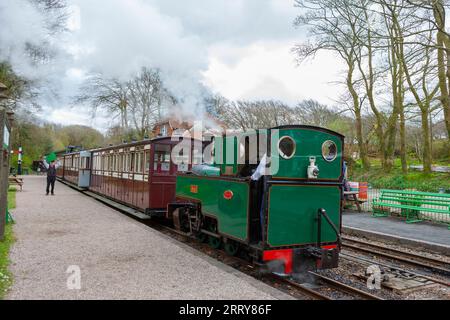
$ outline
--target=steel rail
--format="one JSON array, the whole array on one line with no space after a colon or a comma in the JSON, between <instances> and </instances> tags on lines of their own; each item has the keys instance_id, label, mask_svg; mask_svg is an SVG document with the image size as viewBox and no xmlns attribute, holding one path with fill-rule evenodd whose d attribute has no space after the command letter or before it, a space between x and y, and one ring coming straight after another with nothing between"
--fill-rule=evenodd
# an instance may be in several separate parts
<instances>
[{"instance_id":1,"label":"steel rail","mask_svg":"<svg viewBox=\"0 0 450 320\"><path fill-rule=\"evenodd\" d=\"M438 264L445 264L450 265L450 263L444 262L438 258L430 257L414 253L399 249L386 247L378 244L370 243L357 239L351 238L347 236L342 236L342 239L348 241L354 242L363 245L390 251L393 252L410 256L414 258L422 259L431 262Z\"/></svg>"},{"instance_id":2,"label":"steel rail","mask_svg":"<svg viewBox=\"0 0 450 320\"><path fill-rule=\"evenodd\" d=\"M315 272L309 272L312 274L317 277L321 280L351 294L355 294L359 295L368 300L386 300L382 298L367 292L338 281Z\"/></svg>"},{"instance_id":3,"label":"steel rail","mask_svg":"<svg viewBox=\"0 0 450 320\"><path fill-rule=\"evenodd\" d=\"M334 300L334 299L315 290L293 280L272 273L264 275L267 278L271 278L277 281L293 287L298 290L302 293L309 297L313 298L315 300ZM370 300L384 300L384 299L354 287L348 285L325 276L319 274L314 272L309 272L319 278L324 282L332 286L336 289L347 293L353 295L357 295L361 296L365 299ZM167 226L160 225L158 224L157 228L182 236L188 239L188 240L195 240L187 234L174 229ZM240 258L236 257L229 256L229 258L238 263L242 266L248 264L249 262Z\"/></svg>"},{"instance_id":4,"label":"steel rail","mask_svg":"<svg viewBox=\"0 0 450 320\"><path fill-rule=\"evenodd\" d=\"M263 275L267 278L275 280L275 281L284 283L289 286L291 286L295 288L307 296L312 298L316 300L333 300L333 299L316 291L301 284L292 280L286 278L272 273ZM161 230L167 231L177 235L185 237L187 240L194 241L188 234L182 232L166 226L158 224L157 228ZM232 259L233 261L238 263L242 266L250 264L249 262L241 258L229 256L228 258Z\"/></svg>"},{"instance_id":5,"label":"steel rail","mask_svg":"<svg viewBox=\"0 0 450 320\"><path fill-rule=\"evenodd\" d=\"M369 244L355 240L351 239L345 239L345 241L352 241L358 244L355 245L343 242L342 245L345 248L351 249L368 253L392 259L425 268L432 270L436 272L447 276L450 275L450 269L441 266L437 266L433 264L438 264L445 265L446 263L433 258L431 258L397 249L393 249L373 244ZM415 259L427 260L427 262L419 261ZM394 253L394 254L386 252L380 250L390 251ZM408 256L409 257L402 257L397 254Z\"/></svg>"},{"instance_id":6,"label":"steel rail","mask_svg":"<svg viewBox=\"0 0 450 320\"><path fill-rule=\"evenodd\" d=\"M404 269L399 267L384 263L373 260L367 258L361 257L346 253L341 252L340 255L342 258L359 263L361 263L361 261L365 262L366 265L375 265L382 266L389 269L394 270L398 270L396 271L407 273L421 277L427 279L436 283L441 284L445 286L450 287L450 282L443 280L435 278L413 271Z\"/></svg>"},{"instance_id":7,"label":"steel rail","mask_svg":"<svg viewBox=\"0 0 450 320\"><path fill-rule=\"evenodd\" d=\"M285 284L293 287L303 294L316 300L334 300L333 298L325 295L304 285L289 279L271 273L270 276L274 279ZM315 274L325 282L332 284L336 289L336 287L348 293L361 295L369 299L383 300L380 298L372 295L368 293L339 282L321 275ZM153 229L160 232L165 231L169 232L173 235L181 236L186 239L190 241L195 241L189 234L176 230L165 225L149 220L141 221L141 222ZM246 264L249 262L237 257L228 256L243 266ZM125 212L119 208L113 207L115 209L122 212L127 214L126 210ZM77 190L85 194L87 193L82 190Z\"/></svg>"},{"instance_id":8,"label":"steel rail","mask_svg":"<svg viewBox=\"0 0 450 320\"><path fill-rule=\"evenodd\" d=\"M286 284L290 286L292 286L299 290L303 293L310 297L314 298L316 300L333 300L332 298L323 294L304 285L289 279L273 274L269 276L280 282L284 282Z\"/></svg>"}]
</instances>

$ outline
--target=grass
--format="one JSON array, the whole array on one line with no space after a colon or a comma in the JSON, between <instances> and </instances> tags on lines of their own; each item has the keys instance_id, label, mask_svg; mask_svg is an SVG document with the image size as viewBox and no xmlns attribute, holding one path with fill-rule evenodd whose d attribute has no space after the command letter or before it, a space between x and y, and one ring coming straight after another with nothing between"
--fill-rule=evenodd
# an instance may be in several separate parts
<instances>
[{"instance_id":1,"label":"grass","mask_svg":"<svg viewBox=\"0 0 450 320\"><path fill-rule=\"evenodd\" d=\"M15 198L16 193L16 189L14 188L10 188L8 191L8 208L10 209L14 209L16 206L16 196Z\"/></svg>"},{"instance_id":2,"label":"grass","mask_svg":"<svg viewBox=\"0 0 450 320\"><path fill-rule=\"evenodd\" d=\"M5 237L3 241L0 241L0 300L3 299L8 289L12 284L12 274L8 271L9 261L9 252L10 248L14 241L13 230L12 224L7 224L5 231Z\"/></svg>"},{"instance_id":3,"label":"grass","mask_svg":"<svg viewBox=\"0 0 450 320\"><path fill-rule=\"evenodd\" d=\"M411 170L405 175L401 172L401 167L400 160L396 160L390 173L386 173L381 167L380 161L376 159L371 160L372 167L369 172L364 172L358 163L352 168L350 170L350 174L349 176L351 181L361 181L368 182L373 188L382 189L413 189L426 192L438 192L442 188L450 192L450 173L438 173L424 174L423 172Z\"/></svg>"},{"instance_id":4,"label":"grass","mask_svg":"<svg viewBox=\"0 0 450 320\"><path fill-rule=\"evenodd\" d=\"M12 284L13 279L11 274L8 269L9 263L9 253L11 246L14 241L13 226L10 222L10 224L6 225L5 232L5 236L3 240L4 241L0 241L0 300L3 299L8 289ZM10 189L8 192L8 200L9 208L11 209L15 208L16 203L15 200L16 191Z\"/></svg>"}]
</instances>

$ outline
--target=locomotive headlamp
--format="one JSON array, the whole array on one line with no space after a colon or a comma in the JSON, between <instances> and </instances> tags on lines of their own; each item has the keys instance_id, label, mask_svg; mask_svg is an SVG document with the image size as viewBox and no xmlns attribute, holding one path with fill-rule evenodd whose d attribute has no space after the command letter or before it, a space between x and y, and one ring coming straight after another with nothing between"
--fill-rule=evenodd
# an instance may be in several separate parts
<instances>
[{"instance_id":1,"label":"locomotive headlamp","mask_svg":"<svg viewBox=\"0 0 450 320\"><path fill-rule=\"evenodd\" d=\"M319 169L317 165L316 164L316 157L310 157L309 159L310 163L309 168L308 166L307 173L308 179L317 179L319 175Z\"/></svg>"}]
</instances>

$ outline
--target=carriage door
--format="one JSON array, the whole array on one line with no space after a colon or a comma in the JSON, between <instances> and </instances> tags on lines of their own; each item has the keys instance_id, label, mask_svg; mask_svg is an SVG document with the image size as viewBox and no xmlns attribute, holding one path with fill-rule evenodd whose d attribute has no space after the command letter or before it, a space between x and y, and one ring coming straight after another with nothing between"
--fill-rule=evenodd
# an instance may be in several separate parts
<instances>
[{"instance_id":1,"label":"carriage door","mask_svg":"<svg viewBox=\"0 0 450 320\"><path fill-rule=\"evenodd\" d=\"M81 153L80 151L80 161L78 185L81 188L87 188L90 186L91 168L91 153L86 151L82 151Z\"/></svg>"},{"instance_id":2,"label":"carriage door","mask_svg":"<svg viewBox=\"0 0 450 320\"><path fill-rule=\"evenodd\" d=\"M165 210L168 202L173 200L173 198L175 187L175 180L174 169L171 162L171 144L155 144L152 152L153 158L152 170L150 180L151 189L150 192L150 207L153 209L160 209Z\"/></svg>"}]
</instances>

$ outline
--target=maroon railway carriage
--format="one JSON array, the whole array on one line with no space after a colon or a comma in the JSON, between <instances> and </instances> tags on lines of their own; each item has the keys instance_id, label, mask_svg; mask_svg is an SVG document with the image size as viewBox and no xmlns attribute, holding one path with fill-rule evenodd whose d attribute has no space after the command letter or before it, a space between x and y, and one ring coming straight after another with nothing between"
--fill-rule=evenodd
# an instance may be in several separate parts
<instances>
[{"instance_id":1,"label":"maroon railway carriage","mask_svg":"<svg viewBox=\"0 0 450 320\"><path fill-rule=\"evenodd\" d=\"M173 149L179 142L167 137L99 149L91 151L92 157L92 166L90 186L91 191L136 209L152 216L165 215L167 204L175 198L176 178L177 173L185 173L191 169L191 165L184 164L178 165L171 161L171 154ZM190 158L194 152L192 146Z\"/></svg>"}]
</instances>

